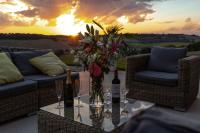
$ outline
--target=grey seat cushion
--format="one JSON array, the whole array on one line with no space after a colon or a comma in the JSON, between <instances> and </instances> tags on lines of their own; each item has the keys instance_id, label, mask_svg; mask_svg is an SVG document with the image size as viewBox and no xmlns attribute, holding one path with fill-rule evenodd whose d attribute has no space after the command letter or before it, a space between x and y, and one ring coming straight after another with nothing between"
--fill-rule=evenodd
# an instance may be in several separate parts
<instances>
[{"instance_id":1,"label":"grey seat cushion","mask_svg":"<svg viewBox=\"0 0 200 133\"><path fill-rule=\"evenodd\" d=\"M33 91L37 89L37 82L29 80L25 80L23 81L17 82L4 85L0 86L0 98L4 98L14 96L19 95L24 93Z\"/></svg>"},{"instance_id":2,"label":"grey seat cushion","mask_svg":"<svg viewBox=\"0 0 200 133\"><path fill-rule=\"evenodd\" d=\"M149 67L148 65L149 70L152 70L164 72L175 73L178 71L178 60L182 58L186 57L187 52L186 48L171 48L157 47L153 47L151 51L149 63Z\"/></svg>"},{"instance_id":3,"label":"grey seat cushion","mask_svg":"<svg viewBox=\"0 0 200 133\"><path fill-rule=\"evenodd\" d=\"M30 64L29 60L35 57L40 56L44 54L48 53L48 51L26 51L22 52L12 52L10 53L12 57L14 64L16 65L23 75L39 74L41 73L40 71L31 64Z\"/></svg>"},{"instance_id":4,"label":"grey seat cushion","mask_svg":"<svg viewBox=\"0 0 200 133\"><path fill-rule=\"evenodd\" d=\"M150 71L140 71L142 72L137 72L135 75L134 79L137 81L139 81L149 83L161 85L172 86L177 86L178 80L178 74L176 73L168 73L164 72Z\"/></svg>"},{"instance_id":5,"label":"grey seat cushion","mask_svg":"<svg viewBox=\"0 0 200 133\"><path fill-rule=\"evenodd\" d=\"M63 80L67 77L65 75L53 76L44 75L40 74L42 75L39 74L37 75L30 75L23 77L26 79L35 81L39 84L38 85L49 83L53 82L52 83L56 80L60 80L58 79Z\"/></svg>"},{"instance_id":6,"label":"grey seat cushion","mask_svg":"<svg viewBox=\"0 0 200 133\"><path fill-rule=\"evenodd\" d=\"M49 83L52 83L56 80L65 80L66 78L66 74L64 74L56 76L51 76L40 74L38 75L30 75L23 77L26 79L36 81L38 82L38 85ZM79 74L77 73L72 73L72 79L76 79L79 78Z\"/></svg>"}]
</instances>

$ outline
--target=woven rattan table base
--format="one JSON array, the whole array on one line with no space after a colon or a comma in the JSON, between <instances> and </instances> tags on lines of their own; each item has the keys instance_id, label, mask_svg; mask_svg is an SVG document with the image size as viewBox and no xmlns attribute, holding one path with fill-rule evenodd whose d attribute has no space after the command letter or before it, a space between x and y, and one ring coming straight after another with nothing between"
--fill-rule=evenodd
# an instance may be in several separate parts
<instances>
[{"instance_id":1,"label":"woven rattan table base","mask_svg":"<svg viewBox=\"0 0 200 133\"><path fill-rule=\"evenodd\" d=\"M74 121L70 119L65 118L51 113L41 110L38 114L38 132L41 133L104 133L104 131L100 129L98 125L95 127L94 125L93 127L91 126L85 125L78 122ZM114 130L111 132L116 133L120 133L123 127L123 125L119 127L118 127Z\"/></svg>"}]
</instances>

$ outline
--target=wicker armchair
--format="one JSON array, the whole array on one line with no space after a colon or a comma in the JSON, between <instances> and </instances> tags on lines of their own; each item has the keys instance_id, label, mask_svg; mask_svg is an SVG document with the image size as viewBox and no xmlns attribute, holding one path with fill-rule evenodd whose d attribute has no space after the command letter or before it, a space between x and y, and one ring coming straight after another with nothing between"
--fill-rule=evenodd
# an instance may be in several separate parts
<instances>
[{"instance_id":1,"label":"wicker armchair","mask_svg":"<svg viewBox=\"0 0 200 133\"><path fill-rule=\"evenodd\" d=\"M186 111L191 105L196 98L199 88L199 73L200 61L200 57L196 56L192 56L184 58L179 60L178 73L178 81L177 86L170 86L160 85L155 82L153 83L148 83L140 81L136 81L134 77L136 73L137 72L141 71L146 70L148 66L148 62L150 58L150 55L147 54L143 55L139 55L127 57L126 81L127 88L131 88L129 92L128 97L147 101L153 102L157 104L172 107L176 110L182 111Z\"/></svg>"}]
</instances>

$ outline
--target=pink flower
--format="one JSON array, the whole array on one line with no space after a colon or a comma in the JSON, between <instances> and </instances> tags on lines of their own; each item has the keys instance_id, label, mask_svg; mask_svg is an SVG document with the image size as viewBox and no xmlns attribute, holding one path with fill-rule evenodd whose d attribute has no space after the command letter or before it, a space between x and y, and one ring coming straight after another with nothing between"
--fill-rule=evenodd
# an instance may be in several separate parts
<instances>
[{"instance_id":1,"label":"pink flower","mask_svg":"<svg viewBox=\"0 0 200 133\"><path fill-rule=\"evenodd\" d=\"M115 46L113 46L111 52L112 50L112 54L113 53L117 51L117 47Z\"/></svg>"},{"instance_id":2,"label":"pink flower","mask_svg":"<svg viewBox=\"0 0 200 133\"><path fill-rule=\"evenodd\" d=\"M101 76L102 72L101 67L99 67L96 63L92 63L89 67L89 69L91 76L97 77Z\"/></svg>"}]
</instances>

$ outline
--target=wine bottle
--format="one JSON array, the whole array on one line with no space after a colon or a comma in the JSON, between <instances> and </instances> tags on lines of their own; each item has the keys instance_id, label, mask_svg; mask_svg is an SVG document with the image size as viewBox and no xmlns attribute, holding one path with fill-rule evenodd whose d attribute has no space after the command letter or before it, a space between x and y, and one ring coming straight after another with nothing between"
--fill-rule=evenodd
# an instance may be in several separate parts
<instances>
[{"instance_id":1,"label":"wine bottle","mask_svg":"<svg viewBox=\"0 0 200 133\"><path fill-rule=\"evenodd\" d=\"M73 89L71 77L71 69L67 69L67 74L66 83L66 87L64 89L64 103L65 107L69 107L73 106L74 101L73 98Z\"/></svg>"},{"instance_id":2,"label":"wine bottle","mask_svg":"<svg viewBox=\"0 0 200 133\"><path fill-rule=\"evenodd\" d=\"M114 79L112 81L112 102L115 103L119 102L120 100L120 81L118 77L118 72L119 71L115 70L114 75Z\"/></svg>"},{"instance_id":3,"label":"wine bottle","mask_svg":"<svg viewBox=\"0 0 200 133\"><path fill-rule=\"evenodd\" d=\"M112 103L112 122L115 127L118 127L118 125L120 122L120 103Z\"/></svg>"}]
</instances>

